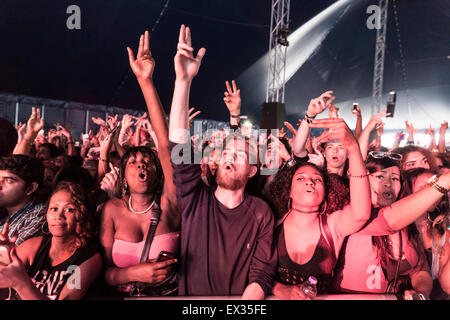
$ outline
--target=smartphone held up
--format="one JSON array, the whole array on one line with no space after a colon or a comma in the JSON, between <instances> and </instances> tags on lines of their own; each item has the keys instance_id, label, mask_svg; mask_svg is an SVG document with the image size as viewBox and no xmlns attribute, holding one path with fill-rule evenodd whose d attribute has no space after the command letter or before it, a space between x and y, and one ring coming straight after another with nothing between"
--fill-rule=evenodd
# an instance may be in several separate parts
<instances>
[{"instance_id":1,"label":"smartphone held up","mask_svg":"<svg viewBox=\"0 0 450 320\"><path fill-rule=\"evenodd\" d=\"M389 94L389 100L387 104L387 111L385 111L389 114L385 117L394 117L395 108L396 104L396 91L392 90Z\"/></svg>"}]
</instances>

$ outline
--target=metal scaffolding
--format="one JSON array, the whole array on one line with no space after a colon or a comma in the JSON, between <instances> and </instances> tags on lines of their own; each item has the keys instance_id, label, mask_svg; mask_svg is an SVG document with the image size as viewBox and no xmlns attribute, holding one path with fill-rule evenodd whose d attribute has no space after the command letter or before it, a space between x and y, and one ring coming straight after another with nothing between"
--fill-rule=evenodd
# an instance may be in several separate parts
<instances>
[{"instance_id":1,"label":"metal scaffolding","mask_svg":"<svg viewBox=\"0 0 450 320\"><path fill-rule=\"evenodd\" d=\"M377 31L375 52L374 71L373 81L372 100L372 114L376 113L381 111L383 82L384 66L385 54L387 25L388 7L389 0L380 0L379 3L380 14L379 19L379 27Z\"/></svg>"},{"instance_id":2,"label":"metal scaffolding","mask_svg":"<svg viewBox=\"0 0 450 320\"><path fill-rule=\"evenodd\" d=\"M285 73L288 41L287 40L289 21L289 16L290 0L272 0L271 17L271 25L269 51L268 78L266 92L266 102L279 102L284 103L285 89Z\"/></svg>"}]
</instances>

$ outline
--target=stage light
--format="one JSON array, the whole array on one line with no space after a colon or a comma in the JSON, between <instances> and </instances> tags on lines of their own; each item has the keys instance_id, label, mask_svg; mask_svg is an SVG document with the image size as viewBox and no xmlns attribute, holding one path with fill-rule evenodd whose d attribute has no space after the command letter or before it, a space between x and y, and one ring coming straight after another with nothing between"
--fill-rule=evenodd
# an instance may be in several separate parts
<instances>
[{"instance_id":1,"label":"stage light","mask_svg":"<svg viewBox=\"0 0 450 320\"><path fill-rule=\"evenodd\" d=\"M289 29L287 28L281 28L279 32L278 31L277 40L278 44L282 45L283 46L289 46L289 42L287 39L289 33Z\"/></svg>"}]
</instances>

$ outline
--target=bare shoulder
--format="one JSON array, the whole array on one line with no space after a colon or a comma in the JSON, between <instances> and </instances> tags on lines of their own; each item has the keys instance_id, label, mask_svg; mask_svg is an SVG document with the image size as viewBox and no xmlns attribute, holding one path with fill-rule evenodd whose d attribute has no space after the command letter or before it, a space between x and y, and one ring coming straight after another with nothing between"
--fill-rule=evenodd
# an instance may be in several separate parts
<instances>
[{"instance_id":1,"label":"bare shoulder","mask_svg":"<svg viewBox=\"0 0 450 320\"><path fill-rule=\"evenodd\" d=\"M33 237L28 239L19 245L16 249L17 254L22 261L22 262L27 263L30 265L32 264L34 257L38 250L40 245L41 245L43 237L39 236L40 237Z\"/></svg>"},{"instance_id":2,"label":"bare shoulder","mask_svg":"<svg viewBox=\"0 0 450 320\"><path fill-rule=\"evenodd\" d=\"M123 211L121 210L123 207L123 200L118 198L113 198L105 203L104 208L103 206L102 214L111 217L118 212Z\"/></svg>"}]
</instances>

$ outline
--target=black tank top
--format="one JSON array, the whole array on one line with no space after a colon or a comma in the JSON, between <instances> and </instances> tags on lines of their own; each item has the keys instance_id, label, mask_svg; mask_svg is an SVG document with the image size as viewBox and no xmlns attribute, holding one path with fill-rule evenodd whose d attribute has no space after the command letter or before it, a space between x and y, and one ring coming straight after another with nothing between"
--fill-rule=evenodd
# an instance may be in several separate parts
<instances>
[{"instance_id":1,"label":"black tank top","mask_svg":"<svg viewBox=\"0 0 450 320\"><path fill-rule=\"evenodd\" d=\"M65 285L72 274L76 277L76 273L75 269L91 257L100 252L98 243L94 242L88 243L83 247L76 249L73 255L66 260L56 266L52 266L49 255L49 251L51 246L51 235L45 235L43 238L32 265L27 268L27 272L35 285L42 293L46 295L52 300L58 300L62 289ZM74 278L70 283L76 288L78 279ZM13 299L21 299L14 291Z\"/></svg>"},{"instance_id":2,"label":"black tank top","mask_svg":"<svg viewBox=\"0 0 450 320\"><path fill-rule=\"evenodd\" d=\"M285 240L284 227L283 229L284 222L276 228L274 233L277 244L278 252L278 265L276 271L275 280L286 285L297 285L307 280L309 276L314 276L318 281L317 286L318 294L327 294L329 290L336 261L334 254L330 246L321 232L320 238L312 257L306 264L298 264L291 260L287 251Z\"/></svg>"}]
</instances>

